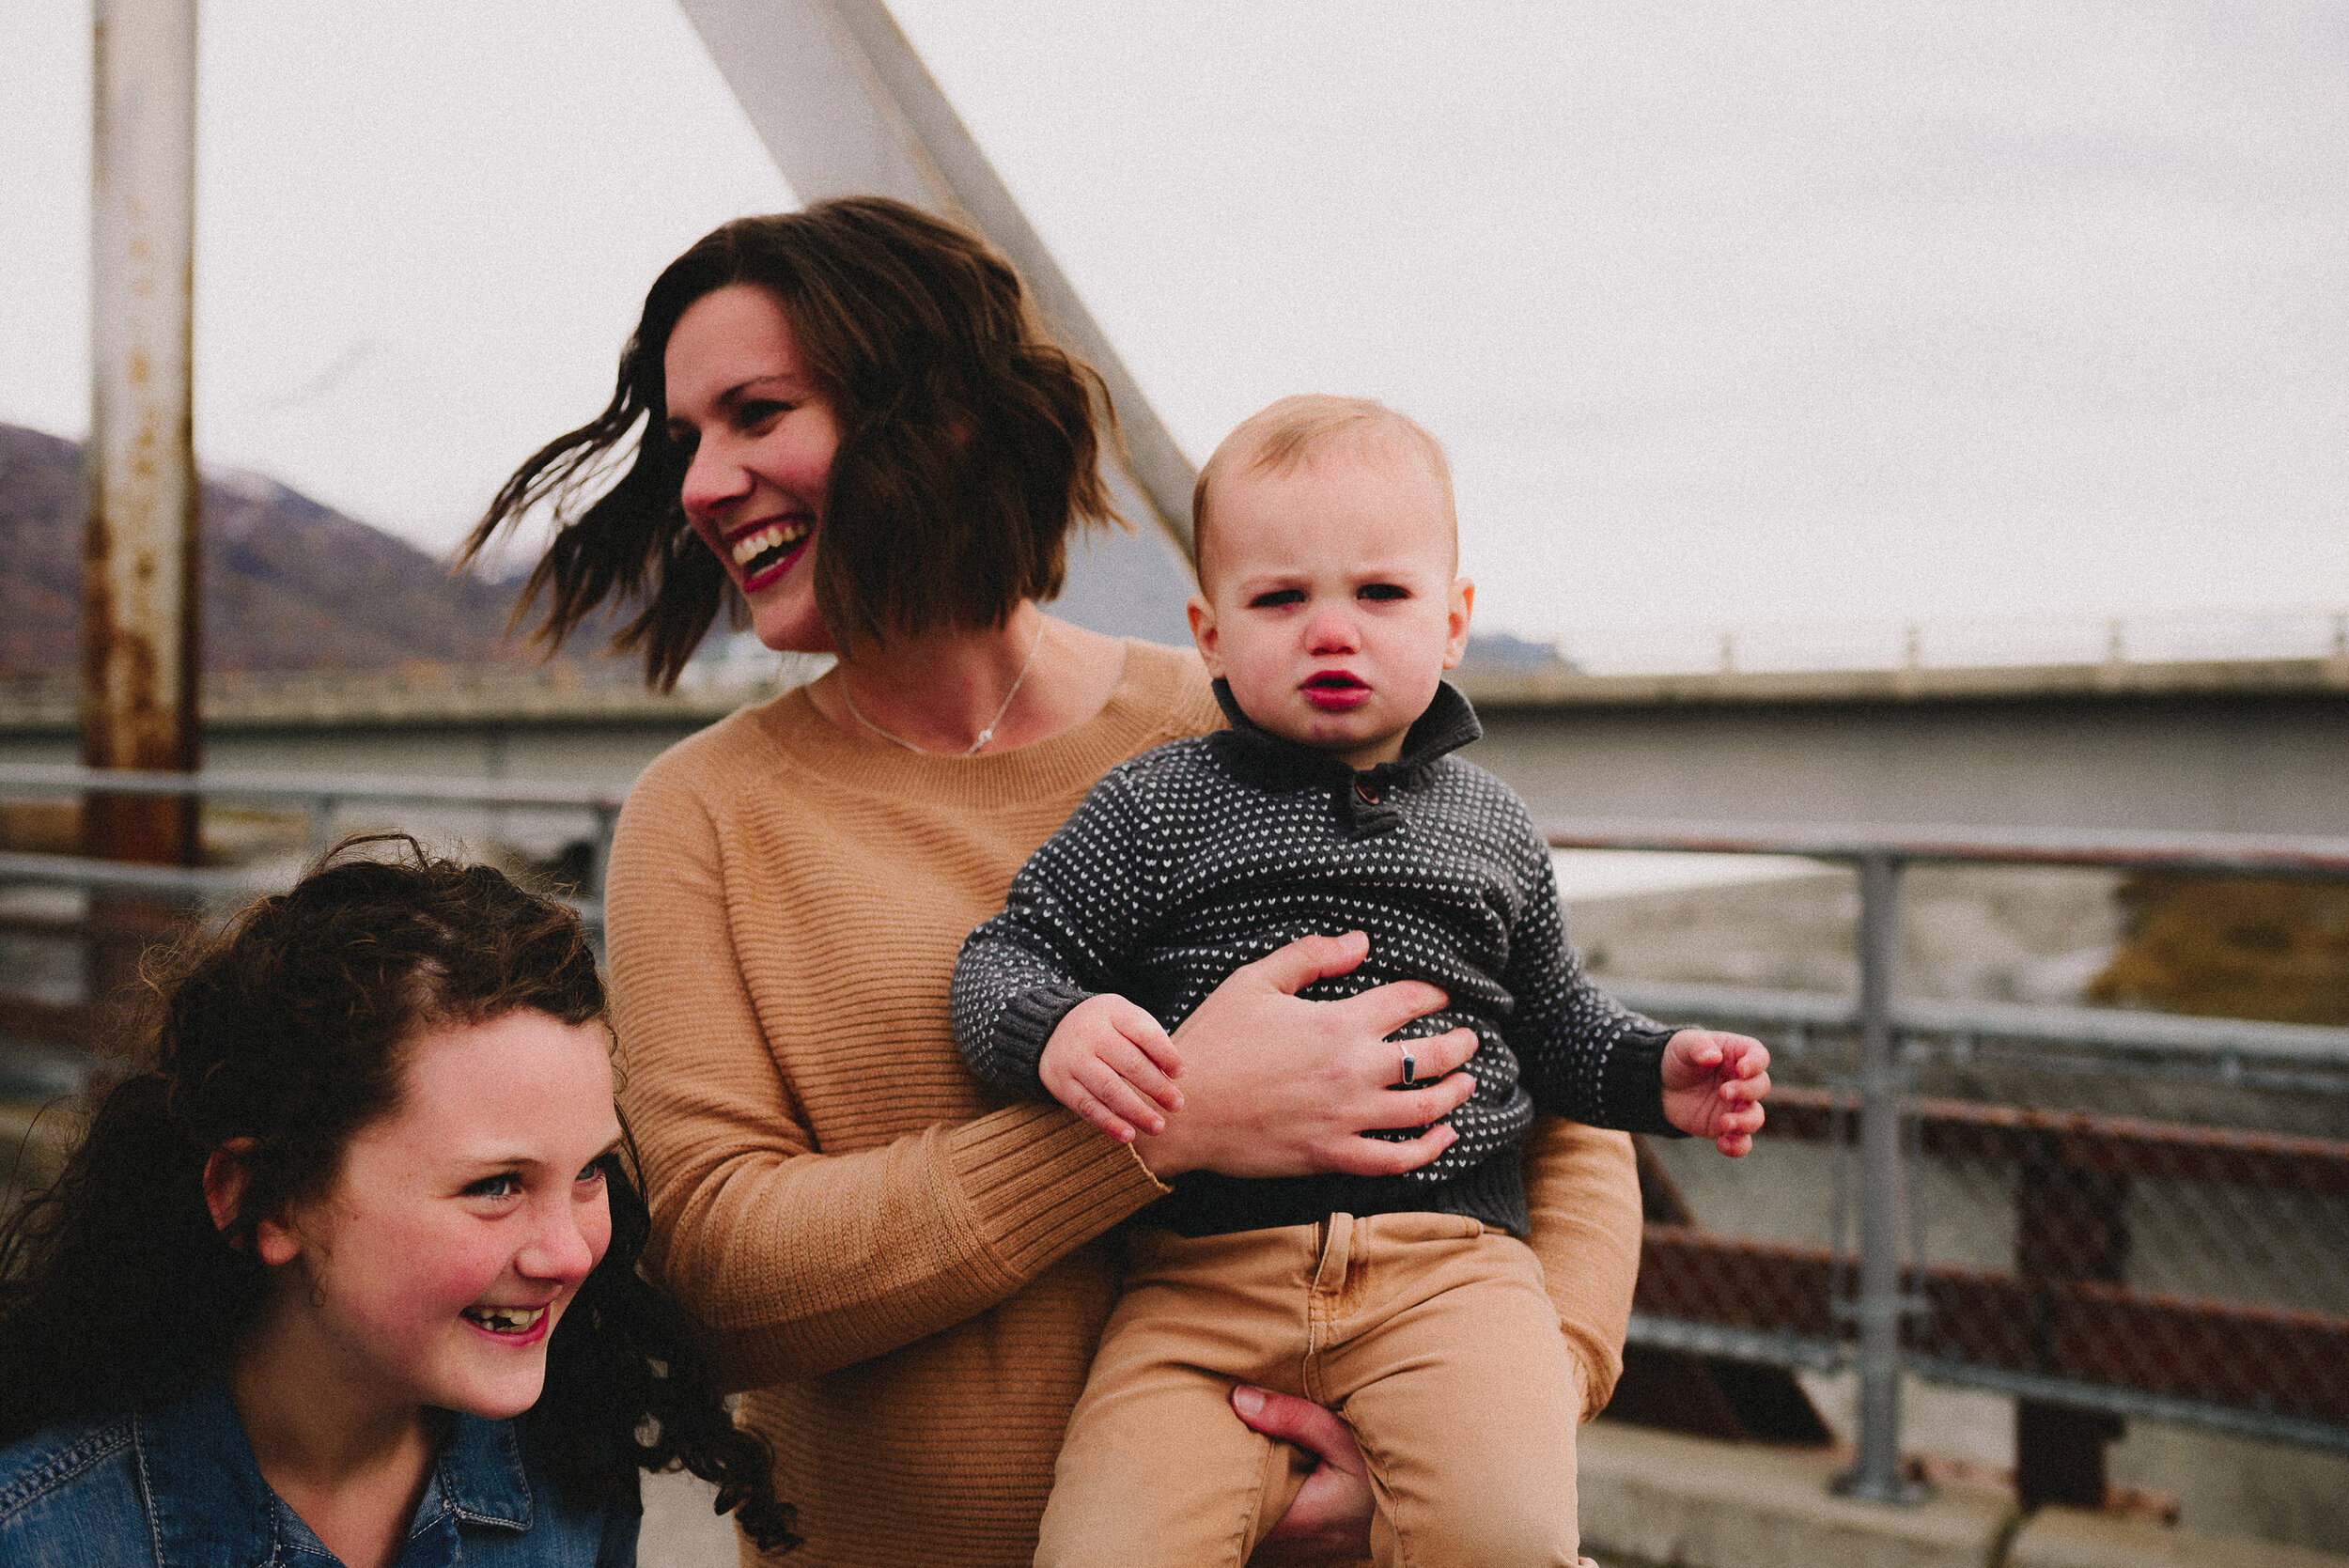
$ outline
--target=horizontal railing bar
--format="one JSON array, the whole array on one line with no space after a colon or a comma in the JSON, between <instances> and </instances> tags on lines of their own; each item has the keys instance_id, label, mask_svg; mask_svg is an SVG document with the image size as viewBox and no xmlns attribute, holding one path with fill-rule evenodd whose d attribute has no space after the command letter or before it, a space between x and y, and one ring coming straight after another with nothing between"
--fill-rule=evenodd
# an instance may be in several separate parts
<instances>
[{"instance_id":1,"label":"horizontal railing bar","mask_svg":"<svg viewBox=\"0 0 2349 1568\"><path fill-rule=\"evenodd\" d=\"M2349 1453L2349 1425L2266 1412L2114 1386L2087 1384L2054 1376L1918 1354L1905 1355L1904 1369L1927 1381L1947 1386L1972 1388L2039 1402L2179 1424ZM1635 1310L1630 1316L1626 1342L1641 1346L1828 1373L1843 1370L1852 1360L1846 1345L1782 1333L1730 1327Z\"/></svg>"},{"instance_id":2,"label":"horizontal railing bar","mask_svg":"<svg viewBox=\"0 0 2349 1568\"><path fill-rule=\"evenodd\" d=\"M106 861L21 851L0 850L0 881L53 883L93 889L142 892L216 901L284 891L291 883L282 867L184 867ZM576 911L591 929L601 929L602 907L599 900L555 893L556 900Z\"/></svg>"},{"instance_id":3,"label":"horizontal railing bar","mask_svg":"<svg viewBox=\"0 0 2349 1568\"><path fill-rule=\"evenodd\" d=\"M46 1046L77 1047L85 1045L94 1034L101 1021L101 1008L86 1002L54 1002L27 997L0 994L0 1039L34 1042Z\"/></svg>"},{"instance_id":4,"label":"horizontal railing bar","mask_svg":"<svg viewBox=\"0 0 2349 1568\"><path fill-rule=\"evenodd\" d=\"M0 791L22 790L59 793L193 794L210 798L313 801L326 797L344 802L374 800L542 807L617 812L627 791L599 785L568 785L521 781L287 772L254 772L209 769L194 773L93 768L69 765L0 764Z\"/></svg>"},{"instance_id":5,"label":"horizontal railing bar","mask_svg":"<svg viewBox=\"0 0 2349 1568\"><path fill-rule=\"evenodd\" d=\"M1606 975L1596 977L1607 993L1626 1006L1666 1021L1688 1020L1834 1031L1855 1030L1859 1025L1858 999L1837 993L1637 979Z\"/></svg>"},{"instance_id":6,"label":"horizontal railing bar","mask_svg":"<svg viewBox=\"0 0 2349 1568\"><path fill-rule=\"evenodd\" d=\"M1931 1305L1923 1352L1953 1344L1968 1363L2038 1372L2093 1386L2128 1387L2184 1400L2278 1412L2328 1424L2349 1424L2349 1317L2231 1299L2186 1298L2088 1281L1937 1265L1912 1272L1907 1288ZM1838 1275L1846 1265L1828 1248L1733 1235L1652 1222L1644 1226L1637 1304L1653 1314L1823 1341L1835 1335ZM2147 1344L2162 1345L2164 1354L2150 1365L2138 1352ZM2020 1357L2045 1358L2053 1367L2014 1366ZM2084 1324L2108 1325L2108 1333L2091 1334ZM2034 1344L2029 1335L2043 1330L2047 1343Z\"/></svg>"},{"instance_id":7,"label":"horizontal railing bar","mask_svg":"<svg viewBox=\"0 0 2349 1568\"><path fill-rule=\"evenodd\" d=\"M1921 1097L1903 1102L1923 1153L1939 1157L2019 1164L2047 1161L2079 1171L2349 1196L2349 1142L2299 1135L2162 1122L2141 1118ZM1839 1096L1833 1091L1782 1084L1773 1091L1761 1137L1819 1141L1856 1136L1849 1118L1837 1116Z\"/></svg>"},{"instance_id":8,"label":"horizontal railing bar","mask_svg":"<svg viewBox=\"0 0 2349 1568\"><path fill-rule=\"evenodd\" d=\"M1635 1311L1630 1315L1626 1343L1642 1346L1773 1365L1798 1366L1812 1371L1833 1372L1850 1364L1849 1348L1836 1342L1767 1331L1729 1327Z\"/></svg>"},{"instance_id":9,"label":"horizontal railing bar","mask_svg":"<svg viewBox=\"0 0 2349 1568\"><path fill-rule=\"evenodd\" d=\"M2241 1057L2349 1067L2349 1029L2158 1014L2136 1011L1994 1002L1903 1000L1892 1003L1890 1021L1896 1032L1906 1035L1955 1035L2219 1058ZM1858 1000L1831 993L1609 978L1605 988L1626 1005L1652 1016L1757 1026L1846 1031L1859 1028Z\"/></svg>"},{"instance_id":10,"label":"horizontal railing bar","mask_svg":"<svg viewBox=\"0 0 2349 1568\"><path fill-rule=\"evenodd\" d=\"M86 888L148 892L202 898L273 891L283 888L286 879L264 867L190 867L111 861L24 851L0 850L0 878L17 881L54 882Z\"/></svg>"},{"instance_id":11,"label":"horizontal railing bar","mask_svg":"<svg viewBox=\"0 0 2349 1568\"><path fill-rule=\"evenodd\" d=\"M1541 825L1552 847L1774 855L1848 863L1878 856L1909 862L2062 865L2130 870L2281 876L2349 880L2349 838L2121 831L2008 830L1995 828L1887 825L1778 825L1609 819L1561 819Z\"/></svg>"},{"instance_id":12,"label":"horizontal railing bar","mask_svg":"<svg viewBox=\"0 0 2349 1568\"><path fill-rule=\"evenodd\" d=\"M2349 1425L2120 1387L2083 1383L2048 1375L1910 1352L1904 1357L1905 1369L1937 1384L1982 1389L2039 1402L2175 1423L2349 1453Z\"/></svg>"}]
</instances>

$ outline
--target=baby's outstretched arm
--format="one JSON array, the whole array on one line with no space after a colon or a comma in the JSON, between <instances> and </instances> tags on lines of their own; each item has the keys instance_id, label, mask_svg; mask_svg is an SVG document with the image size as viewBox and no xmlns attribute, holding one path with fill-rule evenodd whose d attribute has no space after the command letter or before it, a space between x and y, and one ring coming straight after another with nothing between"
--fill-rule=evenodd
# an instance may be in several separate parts
<instances>
[{"instance_id":1,"label":"baby's outstretched arm","mask_svg":"<svg viewBox=\"0 0 2349 1568\"><path fill-rule=\"evenodd\" d=\"M1748 1153L1766 1117L1761 1103L1769 1091L1768 1051L1758 1040L1737 1034L1688 1028L1673 1034L1666 1046L1661 1063L1664 1112L1672 1125L1690 1135L1712 1139L1721 1154L1735 1158Z\"/></svg>"},{"instance_id":2,"label":"baby's outstretched arm","mask_svg":"<svg viewBox=\"0 0 2349 1568\"><path fill-rule=\"evenodd\" d=\"M1100 992L1086 999L1065 1014L1046 1043L1038 1063L1043 1087L1057 1100L1111 1137L1128 1143L1141 1132L1156 1135L1165 1130L1163 1111L1180 1110L1183 1100L1172 1079L1180 1073L1180 1055L1164 1030L1148 1012L1121 996Z\"/></svg>"}]
</instances>

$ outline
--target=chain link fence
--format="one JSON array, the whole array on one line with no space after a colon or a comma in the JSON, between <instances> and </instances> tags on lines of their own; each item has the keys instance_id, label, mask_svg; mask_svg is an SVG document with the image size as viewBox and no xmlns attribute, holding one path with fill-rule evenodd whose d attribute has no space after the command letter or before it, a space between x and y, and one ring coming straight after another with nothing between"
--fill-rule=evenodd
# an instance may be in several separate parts
<instances>
[{"instance_id":1,"label":"chain link fence","mask_svg":"<svg viewBox=\"0 0 2349 1568\"><path fill-rule=\"evenodd\" d=\"M2012 1481L2022 1502L2102 1506L2114 1492L2106 1450L2136 1420L2349 1458L2349 1030L2015 1004L1895 1001L1880 984L1875 1005L1813 993L1617 981L1616 994L1649 1014L1756 1033L1772 1046L1776 1086L1764 1136L1746 1161L1721 1161L1707 1146L1656 1141L1642 1154L1649 1222L1632 1336L1635 1345L1819 1373L1857 1372L1983 1391L2011 1405ZM1890 1401L1860 1399L1856 1481L1864 1483L1870 1436L1900 1467L1876 1495L1897 1498L1916 1467ZM1864 1331L1873 1310L1892 1326L1890 1364L1870 1369ZM1890 1117L1890 1160L1863 1153L1862 1127L1871 1112ZM1873 1247L1890 1248L1885 1290L1872 1302L1862 1281ZM2156 1477L2173 1498L2192 1476ZM2093 863L2083 846L2071 846L2069 863Z\"/></svg>"}]
</instances>

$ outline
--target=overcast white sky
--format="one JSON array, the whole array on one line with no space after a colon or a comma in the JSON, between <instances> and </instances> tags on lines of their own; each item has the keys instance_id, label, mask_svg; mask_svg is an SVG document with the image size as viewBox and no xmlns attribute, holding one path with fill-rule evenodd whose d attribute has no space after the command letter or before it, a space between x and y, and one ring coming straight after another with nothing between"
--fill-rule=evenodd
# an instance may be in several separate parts
<instances>
[{"instance_id":1,"label":"overcast white sky","mask_svg":"<svg viewBox=\"0 0 2349 1568\"><path fill-rule=\"evenodd\" d=\"M1295 389L1370 392L1423 417L1452 447L1482 624L1545 637L1594 623L1771 621L2349 603L2349 4L2339 0L2037 0L2001 4L1739 3L1081 5L1072 0L895 0L899 17L1194 460L1246 411ZM437 550L455 538L518 459L599 408L643 289L662 262L715 223L792 198L670 0L412 0L397 8L205 0L201 53L197 436L206 461L254 468ZM0 0L0 418L78 436L86 405L87 6L66 0Z\"/></svg>"}]
</instances>

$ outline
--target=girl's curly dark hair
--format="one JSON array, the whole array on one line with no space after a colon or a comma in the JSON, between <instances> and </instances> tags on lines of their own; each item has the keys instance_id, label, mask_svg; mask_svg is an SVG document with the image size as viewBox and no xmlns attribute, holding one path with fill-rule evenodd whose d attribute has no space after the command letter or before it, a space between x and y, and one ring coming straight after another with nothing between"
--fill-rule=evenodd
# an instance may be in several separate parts
<instances>
[{"instance_id":1,"label":"girl's curly dark hair","mask_svg":"<svg viewBox=\"0 0 2349 1568\"><path fill-rule=\"evenodd\" d=\"M568 908L523 891L495 869L436 858L404 834L346 840L288 893L257 901L214 936L192 938L151 977L140 1069L108 1092L61 1178L0 1227L0 1445L51 1425L169 1405L225 1374L271 1287L250 1242L258 1216L325 1191L354 1132L397 1107L405 1042L440 1024L482 1022L525 1008L577 1025L602 1017L605 999L584 927ZM627 1143L605 1160L613 1240L552 1336L543 1397L517 1424L567 1498L584 1508L635 1498L637 1469L681 1466L719 1485L719 1502L763 1548L795 1544L764 1442L731 1423L708 1360L681 1312L636 1271L650 1224ZM201 1188L208 1156L237 1139L248 1180L238 1219L216 1228Z\"/></svg>"}]
</instances>

